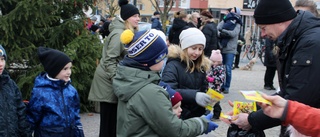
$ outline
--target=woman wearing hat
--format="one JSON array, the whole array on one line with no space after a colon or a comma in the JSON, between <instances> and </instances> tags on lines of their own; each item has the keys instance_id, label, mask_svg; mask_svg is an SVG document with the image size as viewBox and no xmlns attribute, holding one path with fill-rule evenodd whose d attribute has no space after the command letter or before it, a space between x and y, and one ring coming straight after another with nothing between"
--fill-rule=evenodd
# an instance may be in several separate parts
<instances>
[{"instance_id":1,"label":"woman wearing hat","mask_svg":"<svg viewBox=\"0 0 320 137\"><path fill-rule=\"evenodd\" d=\"M202 11L201 14L201 18L204 25L203 26L201 30L204 34L206 38L206 48L204 50L204 54L208 57L210 57L212 49L213 50L217 50L218 48L217 26L215 22L214 21L212 14L208 11Z\"/></svg>"},{"instance_id":2,"label":"woman wearing hat","mask_svg":"<svg viewBox=\"0 0 320 137\"><path fill-rule=\"evenodd\" d=\"M112 79L115 75L117 65L123 58L127 53L123 45L120 41L121 34L125 29L129 29L133 31L138 31L138 23L140 20L140 14L138 9L134 5L128 4L128 0L120 0L119 5L121 8L120 12L120 16L115 17L109 27L110 33L107 38L105 45L102 52L102 57L100 60L100 64L97 66L92 83L88 99L92 101L100 102L100 130L99 137L116 137L116 127L117 105L118 99L114 94L112 86Z\"/></svg>"}]
</instances>

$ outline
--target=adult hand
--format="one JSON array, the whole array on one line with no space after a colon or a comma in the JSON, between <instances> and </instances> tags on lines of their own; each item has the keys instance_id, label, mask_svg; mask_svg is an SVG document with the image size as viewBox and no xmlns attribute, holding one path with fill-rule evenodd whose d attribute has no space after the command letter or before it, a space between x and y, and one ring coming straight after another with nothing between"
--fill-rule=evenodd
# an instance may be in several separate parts
<instances>
[{"instance_id":1,"label":"adult hand","mask_svg":"<svg viewBox=\"0 0 320 137\"><path fill-rule=\"evenodd\" d=\"M201 92L197 92L196 94L196 98L195 99L197 104L203 107L207 106L207 105L213 101L210 100L212 100L208 94Z\"/></svg>"},{"instance_id":2,"label":"adult hand","mask_svg":"<svg viewBox=\"0 0 320 137\"><path fill-rule=\"evenodd\" d=\"M236 125L240 128L244 130L250 130L251 128L251 126L248 121L248 115L250 114L246 113L241 113L231 118L235 120L233 120L230 122Z\"/></svg>"},{"instance_id":3,"label":"adult hand","mask_svg":"<svg viewBox=\"0 0 320 137\"><path fill-rule=\"evenodd\" d=\"M286 100L281 97L277 95L278 96L270 96L263 94L262 93L262 97L266 99L267 100L269 100L272 104L273 105L269 105L264 103L258 103L258 105L262 108L264 113L270 117L275 118L280 118L283 114L285 107L287 103L287 100Z\"/></svg>"}]
</instances>

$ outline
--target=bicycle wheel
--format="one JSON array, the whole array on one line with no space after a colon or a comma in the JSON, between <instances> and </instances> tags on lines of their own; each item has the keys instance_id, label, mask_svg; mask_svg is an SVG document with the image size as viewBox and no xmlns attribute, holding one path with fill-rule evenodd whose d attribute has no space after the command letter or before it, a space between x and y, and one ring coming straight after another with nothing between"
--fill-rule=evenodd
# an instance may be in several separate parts
<instances>
[{"instance_id":1,"label":"bicycle wheel","mask_svg":"<svg viewBox=\"0 0 320 137\"><path fill-rule=\"evenodd\" d=\"M255 45L251 45L249 51L248 50L247 56L248 60L249 60L253 59L256 55Z\"/></svg>"},{"instance_id":2,"label":"bicycle wheel","mask_svg":"<svg viewBox=\"0 0 320 137\"><path fill-rule=\"evenodd\" d=\"M263 46L261 50L259 52L259 57L262 63L264 64L265 56L265 46Z\"/></svg>"}]
</instances>

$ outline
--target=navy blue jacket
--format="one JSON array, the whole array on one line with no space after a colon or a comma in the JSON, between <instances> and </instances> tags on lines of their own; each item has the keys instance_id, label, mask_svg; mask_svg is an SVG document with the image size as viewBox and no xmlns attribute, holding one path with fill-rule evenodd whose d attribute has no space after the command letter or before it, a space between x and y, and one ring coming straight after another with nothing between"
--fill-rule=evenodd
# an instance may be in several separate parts
<instances>
[{"instance_id":1,"label":"navy blue jacket","mask_svg":"<svg viewBox=\"0 0 320 137\"><path fill-rule=\"evenodd\" d=\"M152 29L160 30L163 31L161 23L159 19L157 18L153 18L151 19L152 23L152 27L151 25Z\"/></svg>"},{"instance_id":2,"label":"navy blue jacket","mask_svg":"<svg viewBox=\"0 0 320 137\"><path fill-rule=\"evenodd\" d=\"M0 128L0 136L3 137L31 137L30 126L26 118L26 107L22 100L21 94L16 84L10 77L7 73L8 72L3 72L0 76Z\"/></svg>"}]
</instances>

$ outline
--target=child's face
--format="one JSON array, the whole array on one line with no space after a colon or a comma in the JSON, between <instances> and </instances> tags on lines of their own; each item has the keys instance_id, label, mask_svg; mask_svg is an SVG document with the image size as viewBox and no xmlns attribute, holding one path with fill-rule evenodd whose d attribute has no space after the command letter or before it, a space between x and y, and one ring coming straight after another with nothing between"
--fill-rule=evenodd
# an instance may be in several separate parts
<instances>
[{"instance_id":1,"label":"child's face","mask_svg":"<svg viewBox=\"0 0 320 137\"><path fill-rule=\"evenodd\" d=\"M150 70L154 71L158 71L157 72L161 70L163 66L164 62L164 60L160 61L160 62L156 64L151 66L150 69Z\"/></svg>"},{"instance_id":2,"label":"child's face","mask_svg":"<svg viewBox=\"0 0 320 137\"><path fill-rule=\"evenodd\" d=\"M6 62L4 56L1 56L0 59L0 75L2 75L3 71L4 71Z\"/></svg>"},{"instance_id":3,"label":"child's face","mask_svg":"<svg viewBox=\"0 0 320 137\"><path fill-rule=\"evenodd\" d=\"M221 64L221 61L212 61L212 65L215 67Z\"/></svg>"},{"instance_id":4,"label":"child's face","mask_svg":"<svg viewBox=\"0 0 320 137\"><path fill-rule=\"evenodd\" d=\"M182 110L181 105L181 101L179 102L172 107L173 111L174 115L175 113L180 119L180 117Z\"/></svg>"},{"instance_id":5,"label":"child's face","mask_svg":"<svg viewBox=\"0 0 320 137\"><path fill-rule=\"evenodd\" d=\"M187 48L187 53L190 59L194 61L195 60L197 60L199 56L201 56L203 52L204 46L200 44L196 44L198 45L194 45L192 46Z\"/></svg>"},{"instance_id":6,"label":"child's face","mask_svg":"<svg viewBox=\"0 0 320 137\"><path fill-rule=\"evenodd\" d=\"M64 66L64 67L59 73L56 77L56 79L59 79L64 81L67 82L70 80L71 72L72 64L70 61L69 63Z\"/></svg>"}]
</instances>

